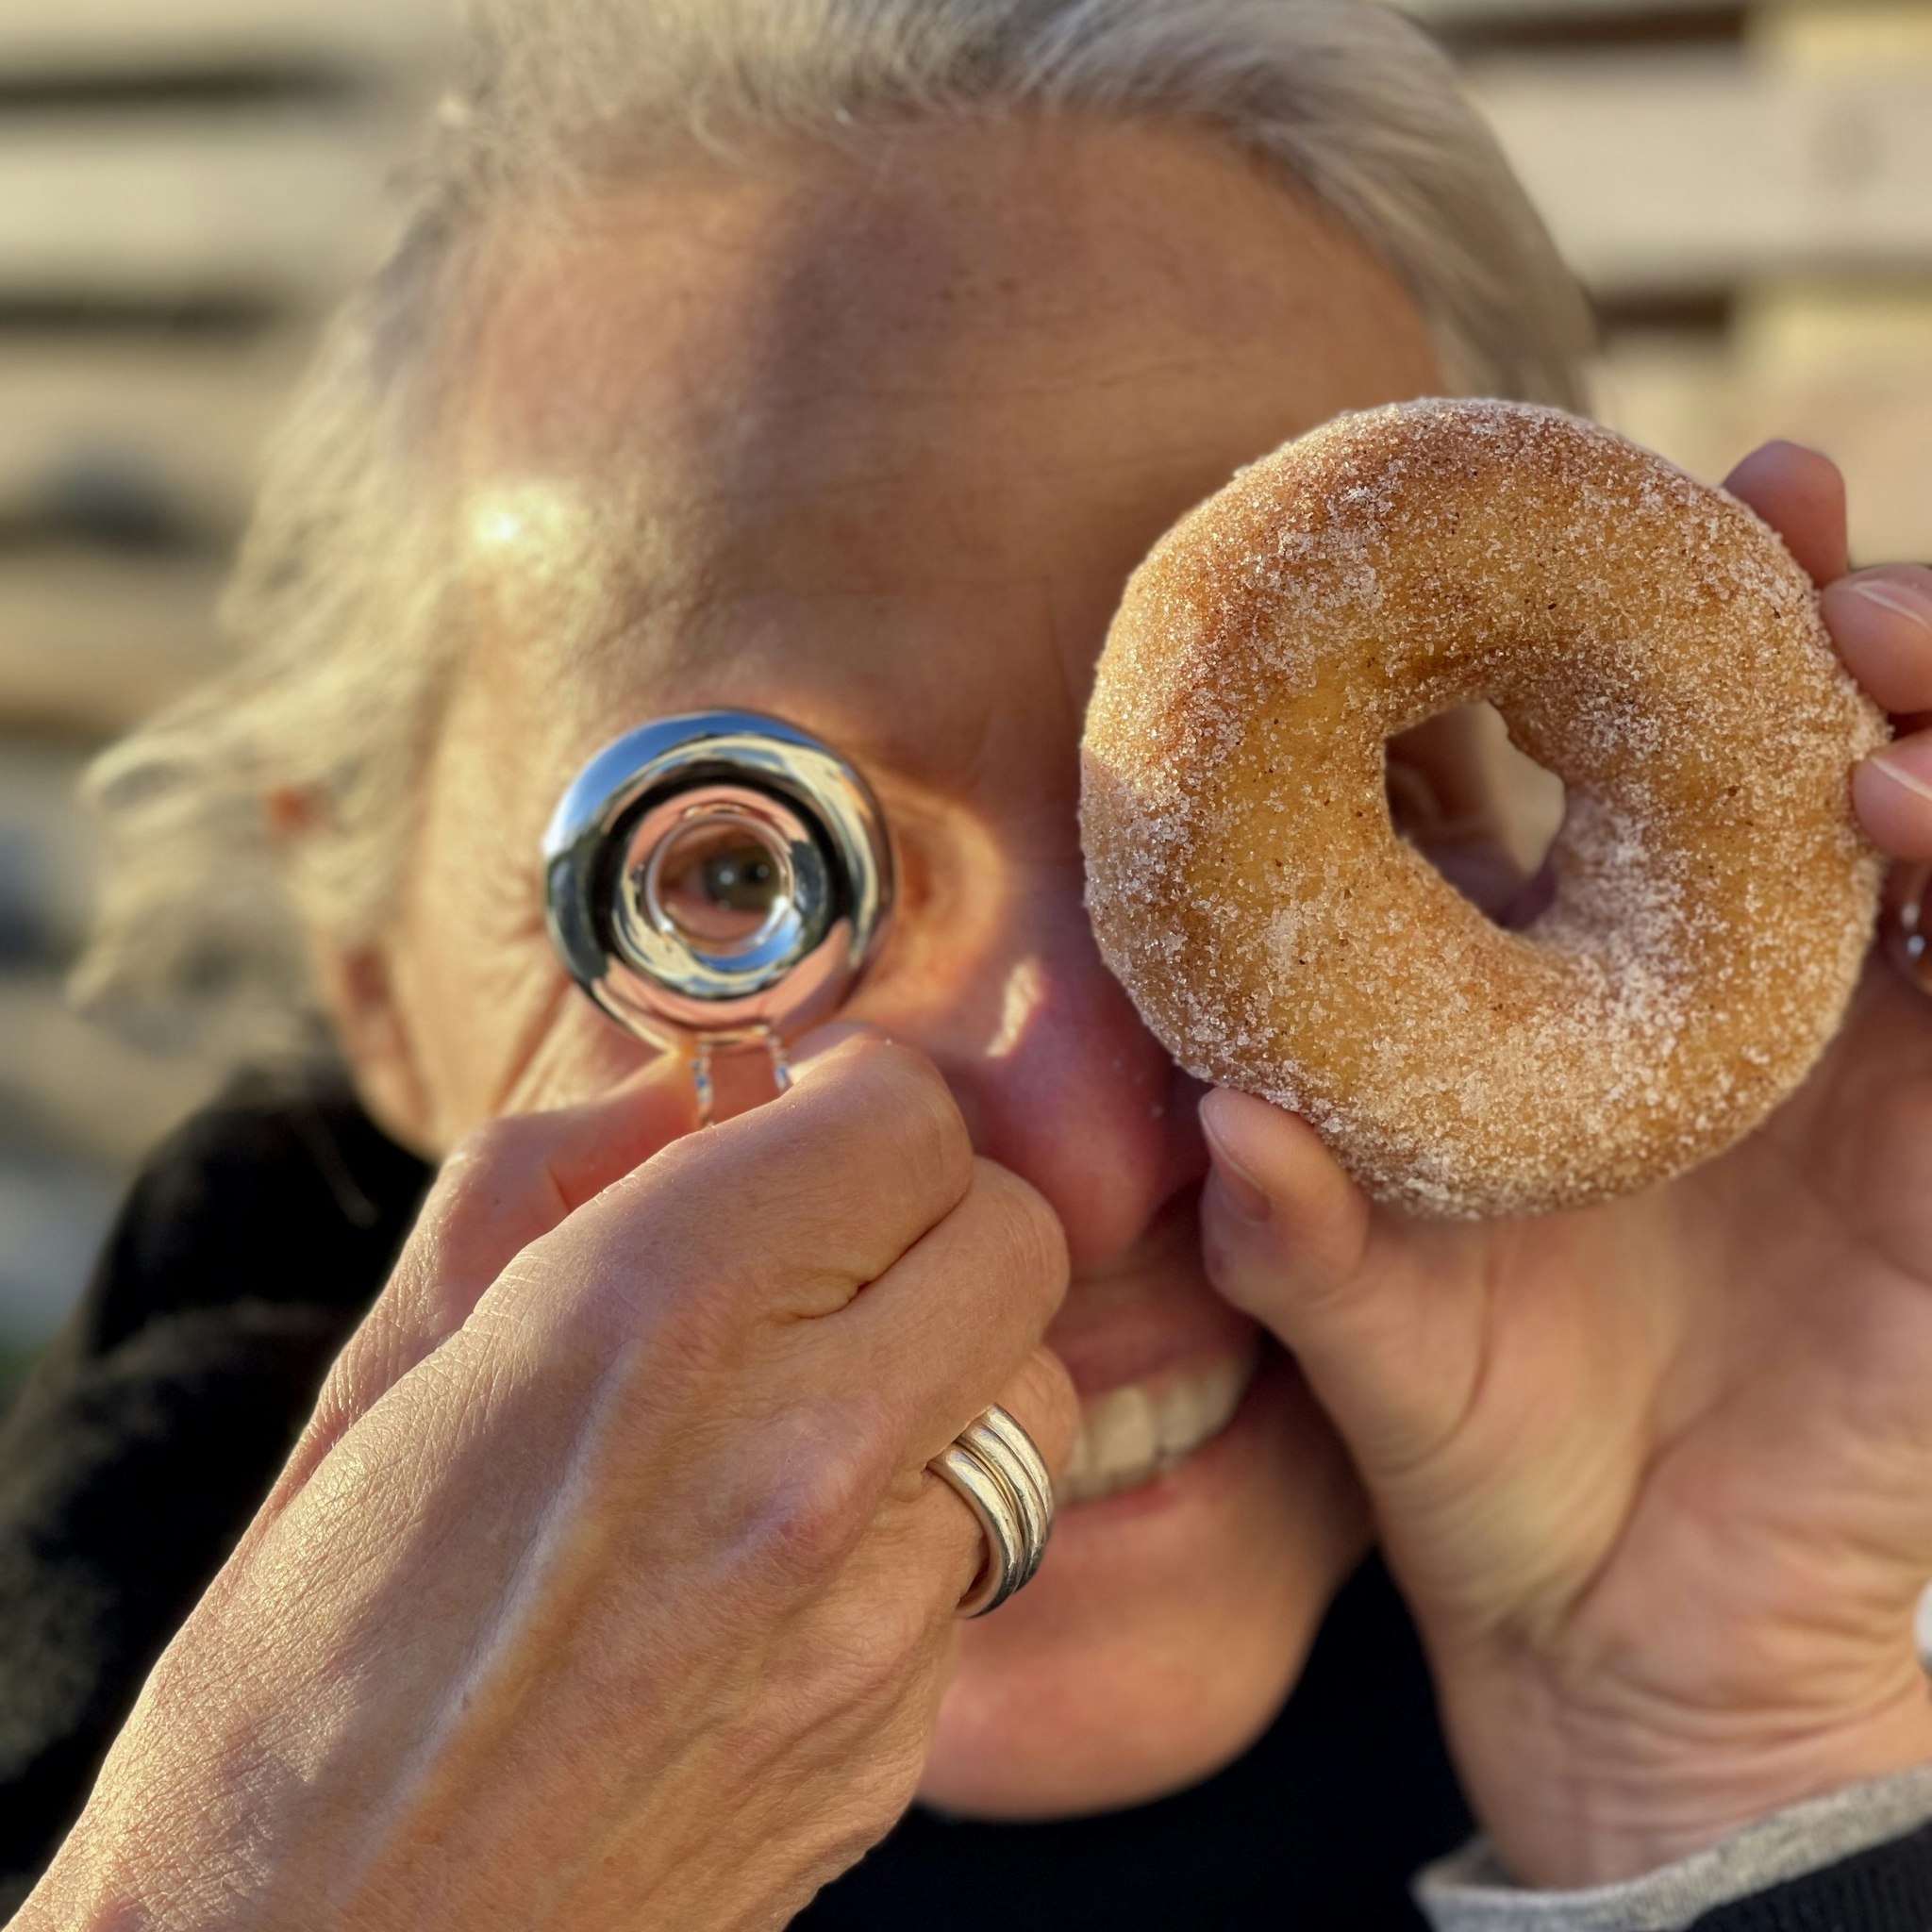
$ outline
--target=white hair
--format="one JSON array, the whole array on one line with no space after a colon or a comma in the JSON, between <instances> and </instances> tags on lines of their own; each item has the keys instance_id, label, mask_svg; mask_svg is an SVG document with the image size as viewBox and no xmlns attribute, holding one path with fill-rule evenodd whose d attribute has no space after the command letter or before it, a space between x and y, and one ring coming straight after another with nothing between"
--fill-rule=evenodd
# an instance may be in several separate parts
<instances>
[{"instance_id":1,"label":"white hair","mask_svg":"<svg viewBox=\"0 0 1932 1932\"><path fill-rule=\"evenodd\" d=\"M885 121L1068 110L1207 129L1312 193L1402 277L1429 326L1447 390L1575 405L1589 330L1580 294L1444 57L1416 27L1369 0L472 0L460 81L437 117L417 171L412 212L391 257L338 313L276 441L222 615L241 652L233 668L102 756L90 779L110 848L103 902L76 990L115 1016L218 1024L231 1049L320 1041L304 935L361 945L384 931L415 831L419 792L455 643L429 528L440 500L425 434L446 341L463 315L465 243L507 197L541 201L610 170L640 171L695 147L726 154L774 135L844 142ZM302 800L299 834L276 837L268 802Z\"/></svg>"}]
</instances>

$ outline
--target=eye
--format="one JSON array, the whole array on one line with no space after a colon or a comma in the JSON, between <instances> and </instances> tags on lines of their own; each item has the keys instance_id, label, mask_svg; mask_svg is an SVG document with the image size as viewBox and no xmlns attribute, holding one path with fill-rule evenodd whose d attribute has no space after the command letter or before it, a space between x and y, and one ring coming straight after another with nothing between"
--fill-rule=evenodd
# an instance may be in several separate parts
<instances>
[{"instance_id":1,"label":"eye","mask_svg":"<svg viewBox=\"0 0 1932 1932\"><path fill-rule=\"evenodd\" d=\"M652 866L653 910L676 935L707 950L731 949L757 940L793 894L792 868L780 841L735 812L702 815L681 825L670 836Z\"/></svg>"},{"instance_id":2,"label":"eye","mask_svg":"<svg viewBox=\"0 0 1932 1932\"><path fill-rule=\"evenodd\" d=\"M684 713L640 726L602 748L571 783L544 836L548 930L571 974L608 1016L641 1038L680 1047L755 1039L779 1041L824 1018L844 1000L881 945L892 903L892 852L877 802L858 772L826 745L782 721L747 712Z\"/></svg>"}]
</instances>

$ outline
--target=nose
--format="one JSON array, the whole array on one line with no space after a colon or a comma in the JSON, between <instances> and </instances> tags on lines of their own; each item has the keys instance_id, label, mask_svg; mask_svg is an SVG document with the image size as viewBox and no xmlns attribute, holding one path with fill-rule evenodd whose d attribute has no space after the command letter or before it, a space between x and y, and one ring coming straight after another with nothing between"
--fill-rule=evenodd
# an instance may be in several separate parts
<instances>
[{"instance_id":1,"label":"nose","mask_svg":"<svg viewBox=\"0 0 1932 1932\"><path fill-rule=\"evenodd\" d=\"M980 958L961 963L972 984L942 991L894 1026L933 1057L958 1100L979 1153L1012 1170L1041 1192L1062 1221L1075 1270L1103 1264L1130 1246L1177 1191L1199 1181L1207 1167L1194 1105L1201 1089L1178 1070L1147 1029L1099 956L1083 910L1076 876L1070 890L1045 891L1019 907Z\"/></svg>"}]
</instances>

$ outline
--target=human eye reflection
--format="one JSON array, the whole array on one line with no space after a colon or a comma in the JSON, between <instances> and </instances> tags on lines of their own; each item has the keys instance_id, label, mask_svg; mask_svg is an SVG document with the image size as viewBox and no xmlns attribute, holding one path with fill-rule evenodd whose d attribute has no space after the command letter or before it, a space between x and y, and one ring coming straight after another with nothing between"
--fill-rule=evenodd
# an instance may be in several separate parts
<instances>
[{"instance_id":1,"label":"human eye reflection","mask_svg":"<svg viewBox=\"0 0 1932 1932\"><path fill-rule=\"evenodd\" d=\"M833 1013L854 991L883 948L896 895L892 845L882 808L865 777L836 750L793 724L761 713L706 710L655 720L603 746L567 788L543 840L543 873L548 932L567 971L608 1020L653 1043L705 1055L715 1045L762 1041L782 1071L782 1042Z\"/></svg>"}]
</instances>

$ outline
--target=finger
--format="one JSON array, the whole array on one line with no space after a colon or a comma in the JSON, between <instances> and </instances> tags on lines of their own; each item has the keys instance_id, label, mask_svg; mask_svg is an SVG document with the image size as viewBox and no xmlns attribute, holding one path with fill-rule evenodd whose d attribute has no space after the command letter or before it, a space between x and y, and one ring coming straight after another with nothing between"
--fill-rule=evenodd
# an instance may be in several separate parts
<instances>
[{"instance_id":1,"label":"finger","mask_svg":"<svg viewBox=\"0 0 1932 1932\"><path fill-rule=\"evenodd\" d=\"M1202 1197L1203 1257L1216 1291L1264 1324L1293 1355L1367 1476L1410 1463L1447 1434L1466 1401L1481 1328L1472 1318L1464 1277L1453 1269L1437 1272L1392 1247L1377 1229L1368 1203L1306 1121L1252 1095L1219 1089L1203 1099L1201 1116L1214 1168Z\"/></svg>"},{"instance_id":2,"label":"finger","mask_svg":"<svg viewBox=\"0 0 1932 1932\"><path fill-rule=\"evenodd\" d=\"M985 1533L972 1510L949 1485L922 1466L905 1471L885 1497L868 1530L841 1567L838 1590L821 1612L836 1618L841 1650L878 1675L892 1696L924 1706L918 1734L927 1742L958 1627L957 1612L990 1557ZM1078 1408L1070 1377L1057 1357L1042 1348L1034 1352L993 1395L1033 1441L1057 1481L1066 1469L1078 1425ZM1050 1536L1043 1562L1054 1561Z\"/></svg>"},{"instance_id":3,"label":"finger","mask_svg":"<svg viewBox=\"0 0 1932 1932\"><path fill-rule=\"evenodd\" d=\"M1849 561L1846 491L1842 474L1827 457L1804 445L1781 441L1766 444L1744 458L1725 480L1725 489L1762 517L1782 538L1795 558L1820 588L1844 576Z\"/></svg>"},{"instance_id":4,"label":"finger","mask_svg":"<svg viewBox=\"0 0 1932 1932\"><path fill-rule=\"evenodd\" d=\"M1821 612L1847 668L1877 705L1895 715L1932 711L1932 569L1904 565L1870 569L1844 577L1826 588L1820 598Z\"/></svg>"},{"instance_id":5,"label":"finger","mask_svg":"<svg viewBox=\"0 0 1932 1932\"><path fill-rule=\"evenodd\" d=\"M741 1325L745 1318L775 1322L830 1315L844 1307L964 1200L975 1173L969 1133L944 1080L925 1055L863 1032L799 1063L791 1090L764 1106L675 1144L607 1190L529 1253L486 1306L509 1317L533 1310L541 1322L608 1319L621 1334L632 1331L641 1291L663 1307L689 1301Z\"/></svg>"},{"instance_id":6,"label":"finger","mask_svg":"<svg viewBox=\"0 0 1932 1932\"><path fill-rule=\"evenodd\" d=\"M1932 858L1932 730L1923 730L1900 739L1859 764L1853 773L1853 796L1857 817L1872 840L1889 856L1907 861Z\"/></svg>"},{"instance_id":7,"label":"finger","mask_svg":"<svg viewBox=\"0 0 1932 1932\"><path fill-rule=\"evenodd\" d=\"M1420 840L1440 837L1461 841L1501 837L1502 810L1476 709L1460 708L1440 714L1390 739L1387 750L1391 802L1405 829Z\"/></svg>"},{"instance_id":8,"label":"finger","mask_svg":"<svg viewBox=\"0 0 1932 1932\"><path fill-rule=\"evenodd\" d=\"M570 1213L696 1125L691 1083L680 1062L666 1055L606 1094L579 1106L493 1121L466 1139L444 1164L384 1291L330 1371L308 1428L286 1475L296 1488L346 1429L466 1319L479 1298L517 1255L561 1224Z\"/></svg>"},{"instance_id":9,"label":"finger","mask_svg":"<svg viewBox=\"0 0 1932 1932\"><path fill-rule=\"evenodd\" d=\"M683 1057L667 1052L609 1091L581 1105L493 1120L469 1136L444 1163L385 1300L391 1322L436 1339L461 1324L483 1291L516 1256L608 1187L699 1126L696 1091ZM844 1023L806 1035L795 1055L800 1068L856 1036L876 1037L874 1030ZM759 1054L761 1076L771 1086L769 1057Z\"/></svg>"},{"instance_id":10,"label":"finger","mask_svg":"<svg viewBox=\"0 0 1932 1932\"><path fill-rule=\"evenodd\" d=\"M576 1107L494 1120L466 1138L444 1163L402 1258L394 1282L379 1306L391 1336L429 1345L460 1324L481 1293L515 1256L560 1224L569 1215L697 1125L689 1075L675 1058L665 1055L608 1093Z\"/></svg>"},{"instance_id":11,"label":"finger","mask_svg":"<svg viewBox=\"0 0 1932 1932\"><path fill-rule=\"evenodd\" d=\"M1008 1171L982 1158L965 1199L833 1320L809 1324L797 1336L799 1371L809 1380L856 1383L883 1392L917 1464L939 1453L990 1402L1039 1342L1064 1296L1068 1279L1068 1250L1060 1223L1040 1194Z\"/></svg>"}]
</instances>

